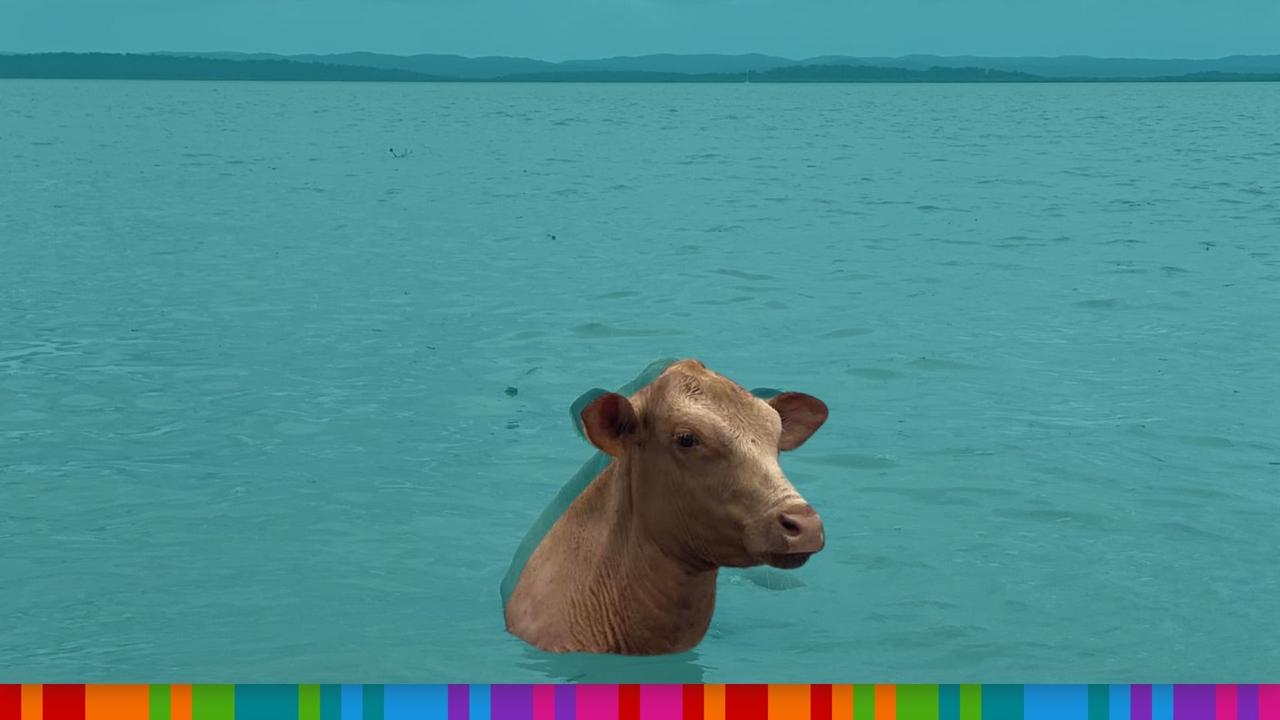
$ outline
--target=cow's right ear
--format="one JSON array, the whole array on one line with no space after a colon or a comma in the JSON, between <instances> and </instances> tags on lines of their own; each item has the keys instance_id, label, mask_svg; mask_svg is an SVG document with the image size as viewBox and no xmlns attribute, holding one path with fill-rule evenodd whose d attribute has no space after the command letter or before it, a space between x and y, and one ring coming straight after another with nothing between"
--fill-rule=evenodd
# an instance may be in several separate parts
<instances>
[{"instance_id":1,"label":"cow's right ear","mask_svg":"<svg viewBox=\"0 0 1280 720\"><path fill-rule=\"evenodd\" d=\"M604 393L593 400L581 413L583 427L588 439L600 450L613 457L620 457L626 447L636 436L638 424L634 409L627 397L614 393Z\"/></svg>"},{"instance_id":2,"label":"cow's right ear","mask_svg":"<svg viewBox=\"0 0 1280 720\"><path fill-rule=\"evenodd\" d=\"M772 397L766 401L779 413L782 423L782 429L779 445L780 451L788 451L799 447L807 440L826 422L829 412L827 406L817 398L803 393L793 392L785 392Z\"/></svg>"}]
</instances>

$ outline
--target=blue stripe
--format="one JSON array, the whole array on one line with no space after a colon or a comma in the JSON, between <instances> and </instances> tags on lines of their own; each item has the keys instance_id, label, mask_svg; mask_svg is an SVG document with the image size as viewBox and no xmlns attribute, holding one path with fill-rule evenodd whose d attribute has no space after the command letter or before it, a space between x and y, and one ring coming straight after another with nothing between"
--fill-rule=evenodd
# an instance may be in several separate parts
<instances>
[{"instance_id":1,"label":"blue stripe","mask_svg":"<svg viewBox=\"0 0 1280 720\"><path fill-rule=\"evenodd\" d=\"M1026 685L1024 689L1024 712L1026 718L1037 720L1088 720L1088 687L1084 685Z\"/></svg>"},{"instance_id":2,"label":"blue stripe","mask_svg":"<svg viewBox=\"0 0 1280 720\"><path fill-rule=\"evenodd\" d=\"M384 720L448 720L448 703L447 686L437 685L387 685L384 690Z\"/></svg>"},{"instance_id":3,"label":"blue stripe","mask_svg":"<svg viewBox=\"0 0 1280 720\"><path fill-rule=\"evenodd\" d=\"M938 720L959 720L960 714L960 698L958 685L940 685L938 689L939 697L939 711Z\"/></svg>"},{"instance_id":4,"label":"blue stripe","mask_svg":"<svg viewBox=\"0 0 1280 720\"><path fill-rule=\"evenodd\" d=\"M1173 720L1173 689L1172 685L1152 685L1152 720Z\"/></svg>"},{"instance_id":5,"label":"blue stripe","mask_svg":"<svg viewBox=\"0 0 1280 720\"><path fill-rule=\"evenodd\" d=\"M490 720L491 716L490 707L490 686L486 685L472 685L470 688L469 716L470 720Z\"/></svg>"},{"instance_id":6,"label":"blue stripe","mask_svg":"<svg viewBox=\"0 0 1280 720\"><path fill-rule=\"evenodd\" d=\"M320 720L341 720L342 714L342 707L341 686L335 685L322 685L320 693Z\"/></svg>"},{"instance_id":7,"label":"blue stripe","mask_svg":"<svg viewBox=\"0 0 1280 720\"><path fill-rule=\"evenodd\" d=\"M1130 700L1130 685L1111 685L1109 688L1109 716L1110 720L1130 720L1131 711Z\"/></svg>"},{"instance_id":8,"label":"blue stripe","mask_svg":"<svg viewBox=\"0 0 1280 720\"><path fill-rule=\"evenodd\" d=\"M238 720L277 720L281 718L296 718L298 714L298 685L261 685L236 685L234 690L235 716Z\"/></svg>"},{"instance_id":9,"label":"blue stripe","mask_svg":"<svg viewBox=\"0 0 1280 720\"><path fill-rule=\"evenodd\" d=\"M1009 684L997 684L993 685L982 685L981 690L982 716L983 720L1023 720L1025 712L1024 693L1024 686Z\"/></svg>"},{"instance_id":10,"label":"blue stripe","mask_svg":"<svg viewBox=\"0 0 1280 720\"><path fill-rule=\"evenodd\" d=\"M341 689L341 716L342 720L363 720L363 689L361 685L343 685Z\"/></svg>"}]
</instances>

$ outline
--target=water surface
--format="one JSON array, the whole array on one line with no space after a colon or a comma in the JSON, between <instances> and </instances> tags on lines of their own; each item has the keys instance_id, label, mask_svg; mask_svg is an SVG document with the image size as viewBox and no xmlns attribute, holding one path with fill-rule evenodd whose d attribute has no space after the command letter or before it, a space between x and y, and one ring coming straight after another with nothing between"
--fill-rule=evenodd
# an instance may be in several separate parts
<instances>
[{"instance_id":1,"label":"water surface","mask_svg":"<svg viewBox=\"0 0 1280 720\"><path fill-rule=\"evenodd\" d=\"M575 680L1004 682L1137 680L1258 682L1280 665L1280 483L1280 132L1280 85L436 85L6 81L0 85L0 666L14 680L458 682ZM763 575L725 575L710 635L694 653L648 660L544 656L504 633L497 587L516 544L551 496L592 452L572 431L566 408L585 389L625 383L655 357L696 356L745 385L805 390L830 404L831 422L783 466L827 521L828 549L782 583Z\"/></svg>"}]
</instances>

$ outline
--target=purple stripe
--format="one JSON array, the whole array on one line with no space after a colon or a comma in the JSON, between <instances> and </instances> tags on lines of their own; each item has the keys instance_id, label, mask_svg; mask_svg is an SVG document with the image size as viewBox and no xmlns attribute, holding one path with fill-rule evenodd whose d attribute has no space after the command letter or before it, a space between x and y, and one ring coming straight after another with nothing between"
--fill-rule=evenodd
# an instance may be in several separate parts
<instances>
[{"instance_id":1,"label":"purple stripe","mask_svg":"<svg viewBox=\"0 0 1280 720\"><path fill-rule=\"evenodd\" d=\"M533 703L532 686L526 685L495 685L491 688L491 720L531 720L533 713Z\"/></svg>"},{"instance_id":2,"label":"purple stripe","mask_svg":"<svg viewBox=\"0 0 1280 720\"><path fill-rule=\"evenodd\" d=\"M1130 720L1152 720L1152 689L1151 685L1131 685L1131 701Z\"/></svg>"},{"instance_id":3,"label":"purple stripe","mask_svg":"<svg viewBox=\"0 0 1280 720\"><path fill-rule=\"evenodd\" d=\"M470 691L468 686L464 685L450 685L448 689L448 714L449 720L468 720L470 713L469 701L470 697Z\"/></svg>"},{"instance_id":4,"label":"purple stripe","mask_svg":"<svg viewBox=\"0 0 1280 720\"><path fill-rule=\"evenodd\" d=\"M575 708L576 690L574 686L570 685L557 685L555 688L555 716L556 720L576 720Z\"/></svg>"},{"instance_id":5,"label":"purple stripe","mask_svg":"<svg viewBox=\"0 0 1280 720\"><path fill-rule=\"evenodd\" d=\"M1237 705L1238 711L1237 720L1260 720L1259 715L1259 687L1255 684L1250 685L1239 685L1237 688Z\"/></svg>"},{"instance_id":6,"label":"purple stripe","mask_svg":"<svg viewBox=\"0 0 1280 720\"><path fill-rule=\"evenodd\" d=\"M1175 685L1174 690L1174 720L1214 720L1216 713L1216 694L1214 685Z\"/></svg>"}]
</instances>

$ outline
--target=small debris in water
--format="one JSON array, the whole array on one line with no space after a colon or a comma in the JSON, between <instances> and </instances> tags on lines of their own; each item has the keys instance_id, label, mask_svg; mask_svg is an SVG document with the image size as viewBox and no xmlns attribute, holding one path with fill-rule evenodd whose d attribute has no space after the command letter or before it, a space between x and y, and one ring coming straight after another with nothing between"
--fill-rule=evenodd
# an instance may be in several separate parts
<instances>
[{"instance_id":1,"label":"small debris in water","mask_svg":"<svg viewBox=\"0 0 1280 720\"><path fill-rule=\"evenodd\" d=\"M518 421L512 420L506 423L506 429L511 430L519 429L519 425Z\"/></svg>"},{"instance_id":2,"label":"small debris in water","mask_svg":"<svg viewBox=\"0 0 1280 720\"><path fill-rule=\"evenodd\" d=\"M508 386L504 391L506 395L510 397L514 397L518 395L518 388L513 386Z\"/></svg>"}]
</instances>

